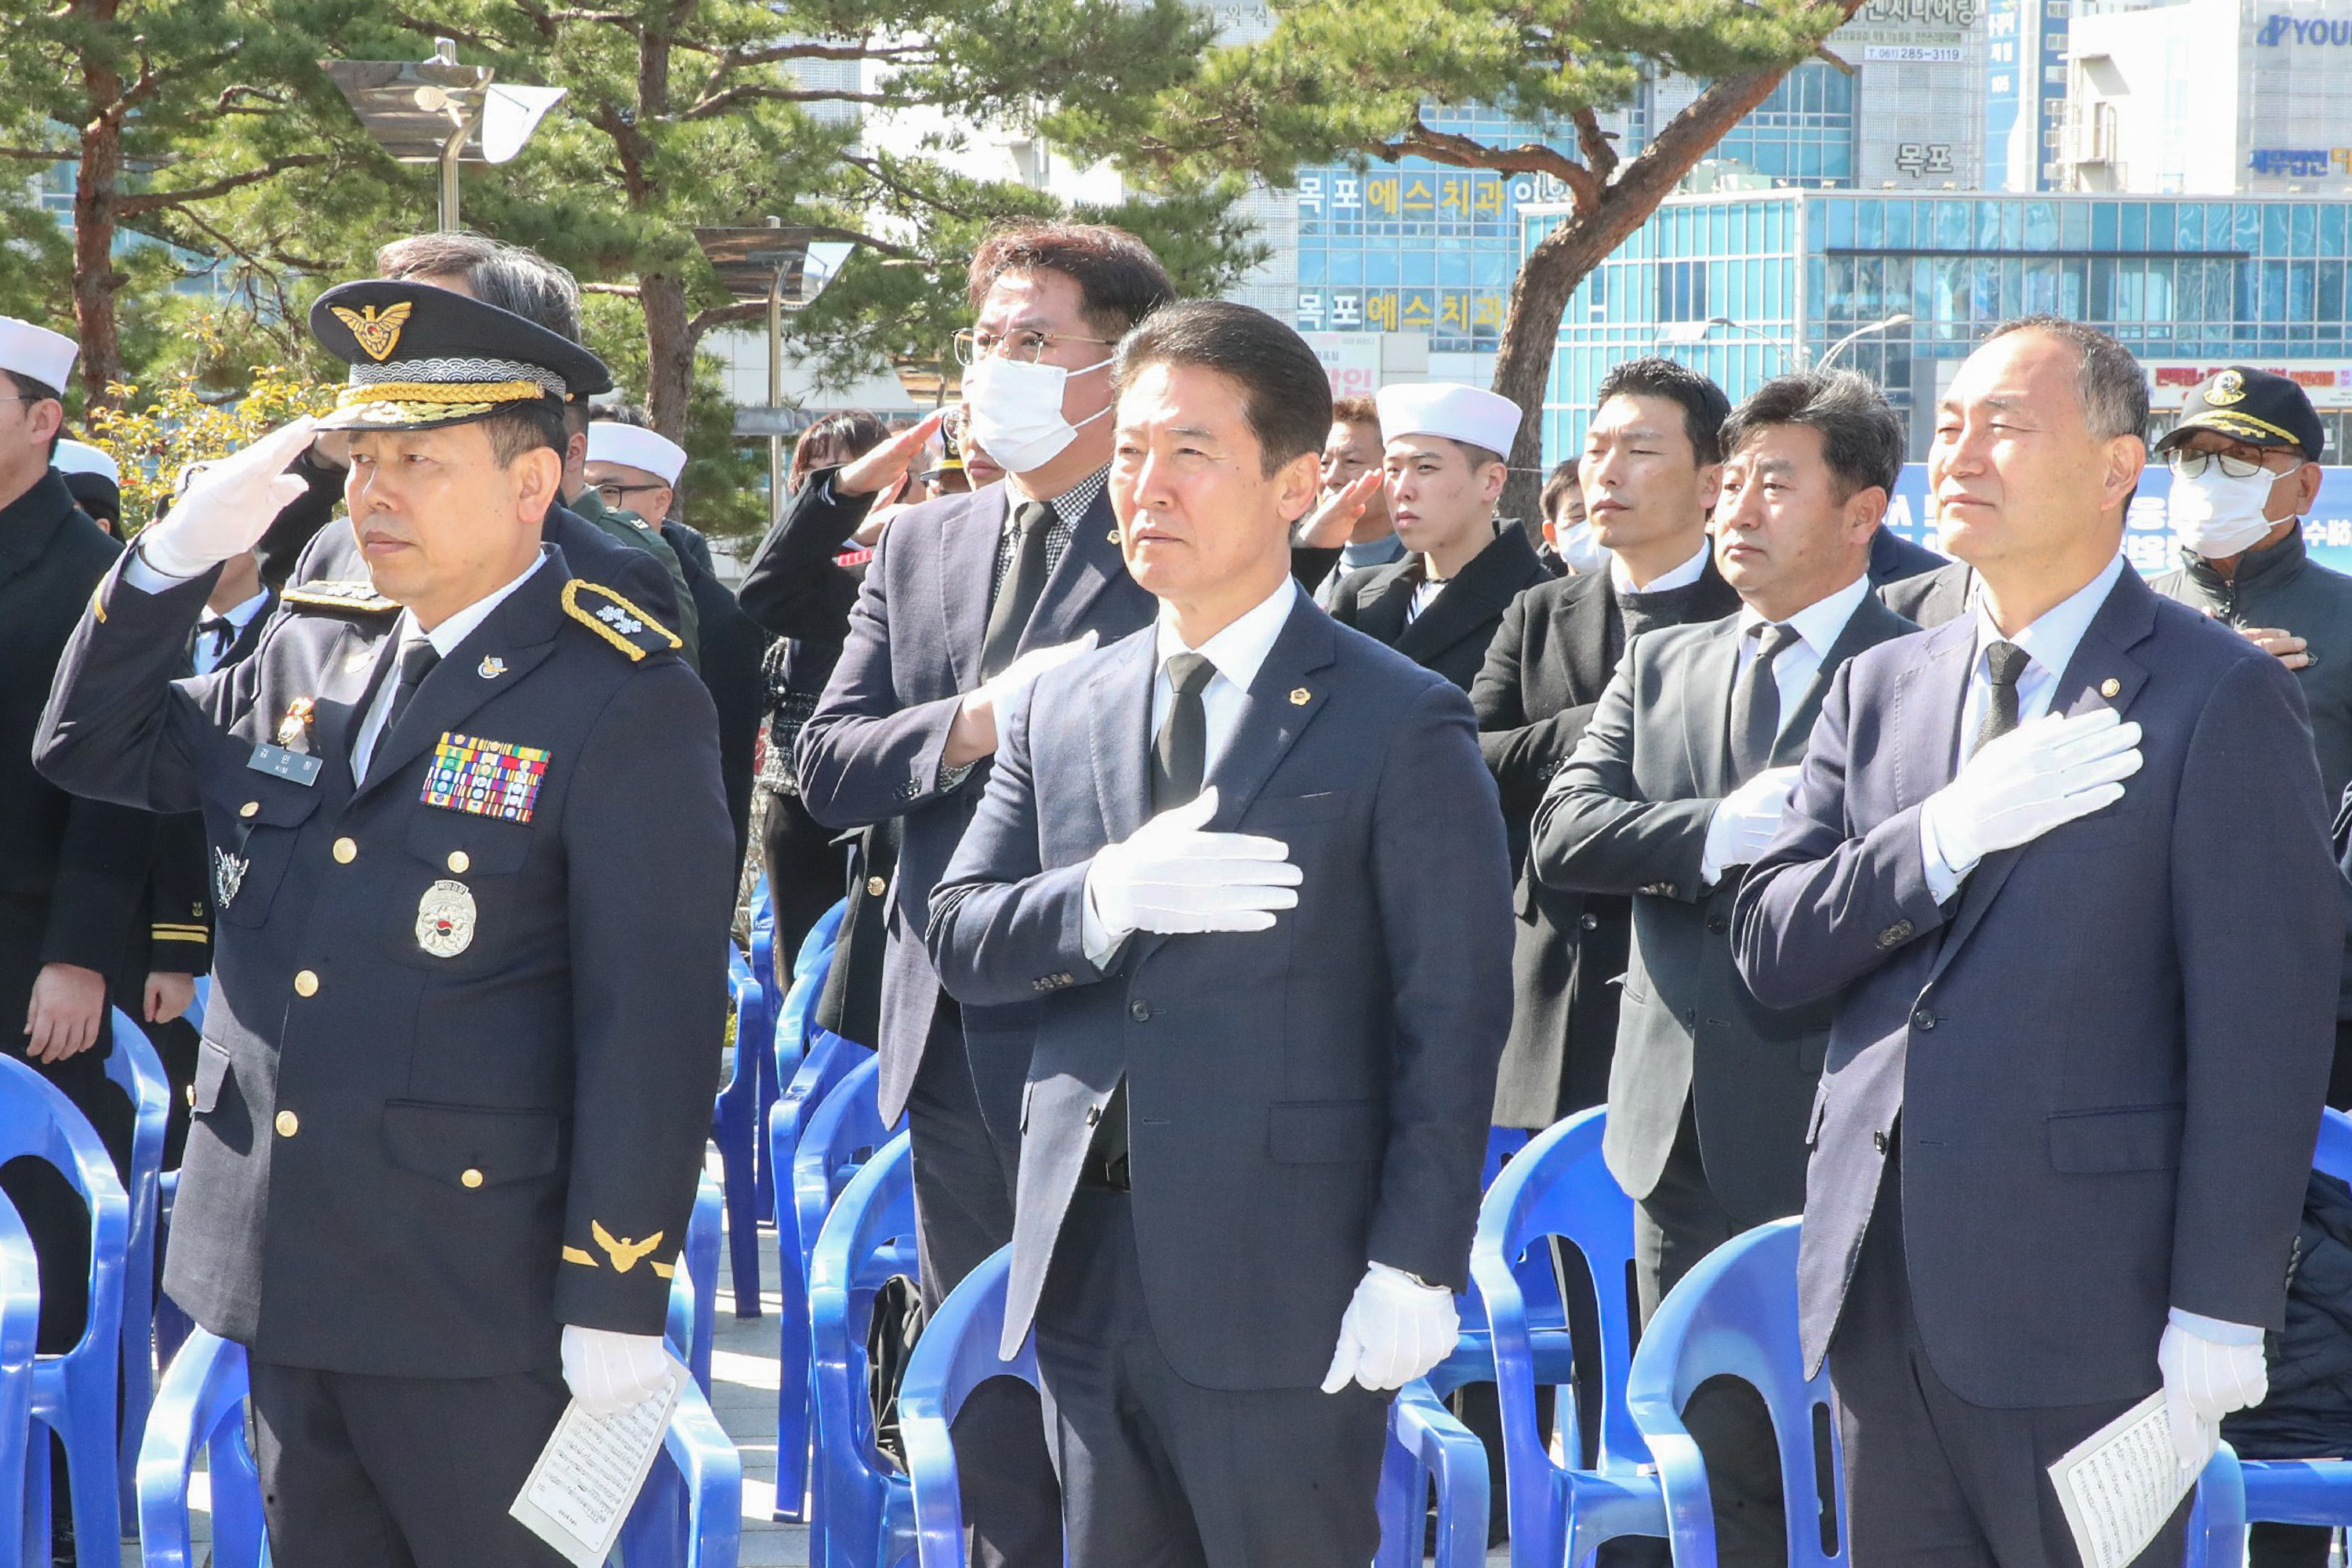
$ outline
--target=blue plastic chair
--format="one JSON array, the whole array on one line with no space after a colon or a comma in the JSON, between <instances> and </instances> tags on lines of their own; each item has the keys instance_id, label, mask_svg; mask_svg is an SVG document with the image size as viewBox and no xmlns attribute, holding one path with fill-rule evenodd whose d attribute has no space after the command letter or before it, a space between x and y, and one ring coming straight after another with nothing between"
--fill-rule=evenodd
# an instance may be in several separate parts
<instances>
[{"instance_id":1,"label":"blue plastic chair","mask_svg":"<svg viewBox=\"0 0 2352 1568\"><path fill-rule=\"evenodd\" d=\"M1038 1386L1033 1334L1011 1363L998 1359L1010 1264L1010 1248L1001 1248L958 1284L926 1325L908 1362L898 1395L900 1431L905 1451L919 1568L966 1568L957 1465L950 1438L952 1423L975 1388L996 1377L1010 1376Z\"/></svg>"},{"instance_id":2,"label":"blue plastic chair","mask_svg":"<svg viewBox=\"0 0 2352 1568\"><path fill-rule=\"evenodd\" d=\"M827 1034L828 1049L841 1053L848 1068L823 1094L796 1145L791 1167L791 1226L780 1228L780 1252L788 1283L796 1266L803 1269L835 1202L856 1170L873 1157L893 1131L881 1123L877 1100L879 1066L876 1058ZM781 1314L776 1518L800 1519L809 1473L814 1376L806 1300L787 1290Z\"/></svg>"},{"instance_id":3,"label":"blue plastic chair","mask_svg":"<svg viewBox=\"0 0 2352 1568\"><path fill-rule=\"evenodd\" d=\"M701 1173L682 1257L684 1266L673 1274L665 1332L673 1352L688 1366L706 1398L710 1394L719 1258L721 1241L723 1196L719 1184L707 1171Z\"/></svg>"},{"instance_id":4,"label":"blue plastic chair","mask_svg":"<svg viewBox=\"0 0 2352 1568\"><path fill-rule=\"evenodd\" d=\"M121 1506L126 1515L135 1510L136 1434L141 1432L154 1395L156 1361L154 1356L155 1268L161 1220L160 1188L170 1089L159 1056L143 1030L122 1010L112 1013L112 1048L105 1065L108 1079L122 1089L135 1110L129 1187L130 1239L125 1256L121 1321L121 1442L118 1463Z\"/></svg>"},{"instance_id":5,"label":"blue plastic chair","mask_svg":"<svg viewBox=\"0 0 2352 1568\"><path fill-rule=\"evenodd\" d=\"M772 1053L773 1035L781 1007L781 992L773 971L774 920L772 901L764 873L756 879L749 904L749 969L760 987L765 1051L760 1071L759 1097L750 1131L757 1181L757 1220L764 1225L775 1223L776 1176L767 1159L761 1132L765 1129L767 1110L776 1095L780 1080L775 1077Z\"/></svg>"},{"instance_id":6,"label":"blue plastic chair","mask_svg":"<svg viewBox=\"0 0 2352 1568\"><path fill-rule=\"evenodd\" d=\"M2242 1460L2224 1441L2200 1477L2198 1515L2192 1520L2189 1568L2210 1563L2216 1568L2235 1568L2244 1554L2247 1525L2255 1521L2352 1528L2352 1459ZM2332 1108L2324 1111L2314 1163L2320 1173L2352 1183L2352 1118Z\"/></svg>"},{"instance_id":7,"label":"blue plastic chair","mask_svg":"<svg viewBox=\"0 0 2352 1568\"><path fill-rule=\"evenodd\" d=\"M197 1329L167 1370L141 1447L137 1475L142 1568L200 1568L191 1539L189 1485L198 1450L207 1458L214 1568L266 1568L270 1562L257 1468L247 1440L245 1406L250 1392L245 1348ZM738 1559L740 1530L740 1460L697 1386L684 1388L664 1441L664 1449L620 1534L619 1547L625 1568L732 1568Z\"/></svg>"},{"instance_id":8,"label":"blue plastic chair","mask_svg":"<svg viewBox=\"0 0 2352 1568\"><path fill-rule=\"evenodd\" d=\"M125 1258L131 1230L128 1199L107 1152L89 1123L61 1092L21 1061L0 1058L0 1163L26 1156L45 1159L67 1178L90 1213L91 1260L85 1331L70 1351L35 1357L30 1413L34 1420L26 1462L25 1544L30 1562L47 1562L49 1538L50 1449L40 1428L55 1431L66 1449L75 1538L96 1544L121 1539L121 1502L118 1483L117 1405Z\"/></svg>"},{"instance_id":9,"label":"blue plastic chair","mask_svg":"<svg viewBox=\"0 0 2352 1568\"><path fill-rule=\"evenodd\" d=\"M26 1557L26 1487L39 1300L37 1264L29 1236L13 1206L0 1198L0 1568L20 1568L28 1562L45 1566L50 1560L46 1540L36 1556Z\"/></svg>"},{"instance_id":10,"label":"blue plastic chair","mask_svg":"<svg viewBox=\"0 0 2352 1568\"><path fill-rule=\"evenodd\" d=\"M156 1366L166 1367L194 1328L193 1321L169 1296L159 1289L154 1300L152 1330ZM166 1256L180 1173L176 1169L160 1173L156 1249Z\"/></svg>"},{"instance_id":11,"label":"blue plastic chair","mask_svg":"<svg viewBox=\"0 0 2352 1568\"><path fill-rule=\"evenodd\" d=\"M1639 1471L1650 1455L1622 1401L1633 1337L1632 1202L1609 1173L1601 1155L1604 1112L1595 1107L1539 1132L1504 1166L1484 1198L1471 1251L1471 1272L1488 1327L1486 1340L1500 1406L1513 1568L1552 1568L1580 1563L1599 1543L1620 1535L1665 1535L1667 1522L1654 1480ZM1556 1387L1556 1420L1563 1433L1577 1431L1568 1334L1552 1268L1551 1237L1571 1242L1592 1272L1602 1352L1599 1455L1592 1469L1554 1463L1541 1437L1536 1408L1538 1384ZM1439 1372L1454 1381L1472 1381L1454 1362L1475 1358L1475 1332ZM1432 1385L1443 1393L1450 1384L1433 1373Z\"/></svg>"},{"instance_id":12,"label":"blue plastic chair","mask_svg":"<svg viewBox=\"0 0 2352 1568\"><path fill-rule=\"evenodd\" d=\"M756 1148L762 1080L772 1069L762 1065L772 1059L773 1022L763 990L740 953L729 946L729 984L737 1026L732 1074L714 1100L711 1137L720 1154L736 1315L755 1318L761 1315L759 1246L759 1163Z\"/></svg>"},{"instance_id":13,"label":"blue plastic chair","mask_svg":"<svg viewBox=\"0 0 2352 1568\"><path fill-rule=\"evenodd\" d=\"M257 1468L247 1438L245 1406L249 1386L245 1349L201 1330L194 1330L166 1368L137 1453L136 1483L140 1542L143 1568L199 1568L203 1560L192 1544L188 1487L197 1454L204 1451L209 1474L212 1563L217 1568L259 1568L269 1562Z\"/></svg>"},{"instance_id":14,"label":"blue plastic chair","mask_svg":"<svg viewBox=\"0 0 2352 1568\"><path fill-rule=\"evenodd\" d=\"M894 1568L916 1554L911 1483L877 1447L868 1383L866 1340L876 1293L891 1276L909 1272L906 1244L915 1234L908 1138L899 1133L850 1179L820 1235L812 1267L811 1313L817 1392L815 1502L811 1534L812 1563L818 1568Z\"/></svg>"},{"instance_id":15,"label":"blue plastic chair","mask_svg":"<svg viewBox=\"0 0 2352 1568\"><path fill-rule=\"evenodd\" d=\"M1827 1369L1806 1379L1799 1335L1796 1272L1801 1222L1789 1218L1749 1230L1704 1258L1668 1294L1651 1321L1633 1358L1626 1390L1627 1411L1647 1440L1663 1489L1674 1560L1680 1564L1712 1564L1716 1559L1713 1513L1703 1458L1680 1414L1695 1389L1713 1377L1730 1375L1753 1386L1768 1408L1777 1443L1787 1515L1789 1568L1824 1568L1847 1562L1840 1438Z\"/></svg>"}]
</instances>

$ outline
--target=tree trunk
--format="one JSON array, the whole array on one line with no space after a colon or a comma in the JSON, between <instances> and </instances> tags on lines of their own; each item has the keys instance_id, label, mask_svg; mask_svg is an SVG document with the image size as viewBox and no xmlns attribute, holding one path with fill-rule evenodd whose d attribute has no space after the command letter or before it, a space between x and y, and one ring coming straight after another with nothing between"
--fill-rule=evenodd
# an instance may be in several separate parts
<instances>
[{"instance_id":1,"label":"tree trunk","mask_svg":"<svg viewBox=\"0 0 2352 1568\"><path fill-rule=\"evenodd\" d=\"M686 437L697 338L690 329L683 280L676 276L652 271L640 276L639 303L645 319L647 350L646 410L655 429L681 444Z\"/></svg>"},{"instance_id":2,"label":"tree trunk","mask_svg":"<svg viewBox=\"0 0 2352 1568\"><path fill-rule=\"evenodd\" d=\"M1524 411L1500 507L1501 515L1535 521L1544 477L1541 416L1565 307L1581 280L1633 233L1730 129L1770 95L1787 71L1773 69L1717 79L1676 115L1636 157L1618 168L1595 199L1577 201L1574 213L1528 256L1514 280L1491 389L1513 400ZM1862 0L1839 0L1850 18Z\"/></svg>"},{"instance_id":3,"label":"tree trunk","mask_svg":"<svg viewBox=\"0 0 2352 1568\"><path fill-rule=\"evenodd\" d=\"M122 163L121 121L118 110L124 88L120 74L100 53L91 49L81 56L85 101L91 112L81 129L73 208L73 297L79 351L78 362L88 407L110 404L108 386L122 378L122 358L116 308L117 294L124 280L110 262ZM114 20L115 0L101 0L90 9L90 19L102 25Z\"/></svg>"}]
</instances>

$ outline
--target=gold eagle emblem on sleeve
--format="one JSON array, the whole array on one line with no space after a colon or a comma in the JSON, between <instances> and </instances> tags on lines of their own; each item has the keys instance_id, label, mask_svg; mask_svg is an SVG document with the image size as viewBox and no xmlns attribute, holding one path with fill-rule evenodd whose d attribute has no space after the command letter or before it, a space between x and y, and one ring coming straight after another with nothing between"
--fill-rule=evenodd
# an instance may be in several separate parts
<instances>
[{"instance_id":1,"label":"gold eagle emblem on sleeve","mask_svg":"<svg viewBox=\"0 0 2352 1568\"><path fill-rule=\"evenodd\" d=\"M598 1222L592 1220L592 1239L608 1255L616 1272L625 1274L661 1243L666 1233L658 1231L642 1241L616 1238Z\"/></svg>"}]
</instances>

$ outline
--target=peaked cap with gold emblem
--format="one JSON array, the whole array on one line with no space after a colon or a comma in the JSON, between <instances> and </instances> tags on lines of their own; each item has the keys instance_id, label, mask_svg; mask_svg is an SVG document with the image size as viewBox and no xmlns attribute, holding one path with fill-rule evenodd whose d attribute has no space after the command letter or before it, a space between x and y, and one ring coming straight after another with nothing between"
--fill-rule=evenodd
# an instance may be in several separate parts
<instances>
[{"instance_id":1,"label":"peaked cap with gold emblem","mask_svg":"<svg viewBox=\"0 0 2352 1568\"><path fill-rule=\"evenodd\" d=\"M310 311L310 330L323 347L351 366L348 383L318 426L326 430L417 430L465 423L518 405L598 393L613 384L605 365L585 348L520 315L458 293L422 284L377 279L341 284L322 294Z\"/></svg>"}]
</instances>

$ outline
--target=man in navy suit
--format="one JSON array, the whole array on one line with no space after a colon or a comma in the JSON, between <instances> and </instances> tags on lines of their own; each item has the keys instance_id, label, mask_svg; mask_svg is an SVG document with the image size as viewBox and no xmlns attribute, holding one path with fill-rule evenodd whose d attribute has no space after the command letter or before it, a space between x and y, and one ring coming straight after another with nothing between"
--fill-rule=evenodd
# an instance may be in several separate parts
<instances>
[{"instance_id":1,"label":"man in navy suit","mask_svg":"<svg viewBox=\"0 0 2352 1568\"><path fill-rule=\"evenodd\" d=\"M2160 1385L2184 1486L2213 1449L2221 1415L2263 1397L2263 1330L2276 1329L2329 1061L2341 926L2323 795L2295 678L2254 645L2151 592L2119 559L2124 514L2145 462L2146 380L2126 350L2080 323L2037 316L2004 325L1964 364L1940 406L1928 474L1947 541L1979 579L1975 608L1947 626L1856 655L1827 700L1779 835L1742 885L1733 919L1740 973L1767 1007L1839 1002L1814 1110L1798 1289L1808 1367L1828 1360L1840 1394L1853 1558L1859 1563L2073 1564L2076 1552L2045 1468ZM2156 1536L2141 1561L2180 1562L2185 1507Z\"/></svg>"},{"instance_id":2,"label":"man in navy suit","mask_svg":"<svg viewBox=\"0 0 2352 1568\"><path fill-rule=\"evenodd\" d=\"M1174 297L1171 283L1150 250L1122 230L1044 224L998 234L976 253L969 278L977 326L959 338L974 434L1008 470L1007 481L918 505L896 516L879 542L852 613L847 643L799 743L799 784L810 816L834 829L897 823L896 872L875 893L887 896L878 1028L881 1114L909 1118L922 1292L928 1309L1010 1237L1020 1085L1027 1069L1035 1000L964 1009L943 996L923 942L933 893L983 791L1002 728L1044 668L1150 623L1153 600L1127 574L1106 483L1111 448L1111 348L1130 327ZM1059 1562L1057 1508L1034 1394L1003 1380L982 1390L957 1422L965 1510L985 1560L1042 1565ZM884 880L877 854L866 856L869 880Z\"/></svg>"},{"instance_id":3,"label":"man in navy suit","mask_svg":"<svg viewBox=\"0 0 2352 1568\"><path fill-rule=\"evenodd\" d=\"M930 948L949 991L974 1008L1043 998L1028 1079L1004 1342L1016 1348L1034 1325L1061 1469L1073 1568L1156 1563L1360 1567L1378 1544L1373 1503L1389 1390L1426 1371L1454 1345L1496 1061L1507 1029L1509 868L1503 823L1466 700L1448 681L1327 617L1288 577L1288 526L1313 505L1329 399L1315 354L1289 328L1238 304L1200 301L1162 311L1122 345L1112 490L1133 578L1160 599L1157 626L1047 674L1011 727L980 811L931 905Z\"/></svg>"}]
</instances>

